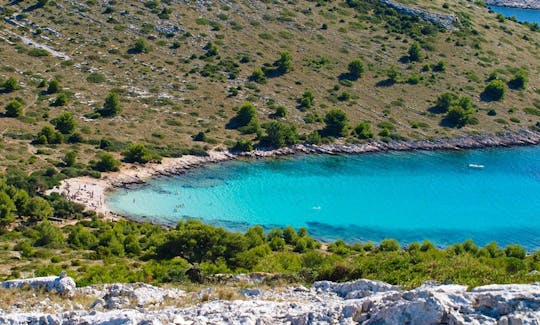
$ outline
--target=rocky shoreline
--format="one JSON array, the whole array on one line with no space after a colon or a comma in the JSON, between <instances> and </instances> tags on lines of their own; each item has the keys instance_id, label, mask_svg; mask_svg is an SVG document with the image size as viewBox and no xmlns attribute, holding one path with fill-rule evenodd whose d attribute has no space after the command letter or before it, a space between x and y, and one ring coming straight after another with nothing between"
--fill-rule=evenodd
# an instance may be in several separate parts
<instances>
[{"instance_id":1,"label":"rocky shoreline","mask_svg":"<svg viewBox=\"0 0 540 325\"><path fill-rule=\"evenodd\" d=\"M128 188L146 183L149 179L177 175L205 165L239 159L264 159L305 154L323 154L327 155L371 153L392 151L443 150L458 150L533 145L540 144L540 133L532 130L522 130L518 132L496 135L471 135L453 138L445 138L430 140L404 141L393 141L387 142L379 141L355 144L335 143L319 145L301 144L273 150L269 149L259 149L249 152L235 153L227 151L209 151L206 157L188 155L177 158L164 158L161 163L150 163L145 165L125 164L119 172L107 173L100 179L81 177L63 180L60 186L49 191L63 194L71 201L85 205L89 209L108 217L123 217L111 211L106 205L106 192L121 188Z\"/></svg>"},{"instance_id":2,"label":"rocky shoreline","mask_svg":"<svg viewBox=\"0 0 540 325\"><path fill-rule=\"evenodd\" d=\"M504 7L518 8L523 9L540 9L540 0L485 0L486 4L488 5Z\"/></svg>"},{"instance_id":3,"label":"rocky shoreline","mask_svg":"<svg viewBox=\"0 0 540 325\"><path fill-rule=\"evenodd\" d=\"M363 279L342 283L324 281L314 282L310 289L302 286L269 287L257 282L246 281L249 277L239 278L243 286L229 287L226 295L222 288L208 287L189 292L174 288L161 288L142 283L126 284L117 283L70 289L70 294L63 294L60 301L58 295L44 298L47 303L28 301L14 303L10 306L0 308L0 324L228 324L445 324L540 324L540 284L486 285L469 290L466 286L452 284L426 283L417 288L408 290L382 282ZM81 305L79 297L86 297L87 303Z\"/></svg>"}]
</instances>

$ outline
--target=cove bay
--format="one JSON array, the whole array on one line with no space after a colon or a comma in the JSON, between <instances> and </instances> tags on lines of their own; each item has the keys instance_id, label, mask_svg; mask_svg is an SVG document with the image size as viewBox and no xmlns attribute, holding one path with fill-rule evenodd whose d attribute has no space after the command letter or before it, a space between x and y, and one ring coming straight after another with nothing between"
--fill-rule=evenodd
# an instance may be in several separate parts
<instances>
[{"instance_id":1,"label":"cove bay","mask_svg":"<svg viewBox=\"0 0 540 325\"><path fill-rule=\"evenodd\" d=\"M510 148L481 150L396 152L340 156L310 155L268 160L231 161L195 169L181 175L151 180L147 185L133 189L121 189L109 194L108 204L113 211L145 220L171 225L186 217L200 218L207 223L241 231L258 223L267 229L291 225L295 228L305 226L314 237L324 240L343 239L347 241L379 241L385 238L395 238L402 244L429 239L441 247L470 238L482 245L494 241L501 245L518 243L530 250L540 248L540 146Z\"/></svg>"}]
</instances>

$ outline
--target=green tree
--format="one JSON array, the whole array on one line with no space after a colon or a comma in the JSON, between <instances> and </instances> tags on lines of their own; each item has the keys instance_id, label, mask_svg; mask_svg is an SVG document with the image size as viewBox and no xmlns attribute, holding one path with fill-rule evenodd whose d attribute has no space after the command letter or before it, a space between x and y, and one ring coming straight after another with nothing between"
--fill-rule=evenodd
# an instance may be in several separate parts
<instances>
[{"instance_id":1,"label":"green tree","mask_svg":"<svg viewBox=\"0 0 540 325\"><path fill-rule=\"evenodd\" d=\"M525 90L528 82L528 76L526 71L524 70L519 70L508 82L508 86L512 89Z\"/></svg>"},{"instance_id":2,"label":"green tree","mask_svg":"<svg viewBox=\"0 0 540 325\"><path fill-rule=\"evenodd\" d=\"M348 72L351 79L356 80L361 77L361 76L364 72L364 66L363 62L359 59L355 59L349 63L348 68Z\"/></svg>"},{"instance_id":3,"label":"green tree","mask_svg":"<svg viewBox=\"0 0 540 325\"><path fill-rule=\"evenodd\" d=\"M353 131L354 135L360 139L369 139L373 138L373 133L371 129L371 123L366 121L357 124Z\"/></svg>"},{"instance_id":4,"label":"green tree","mask_svg":"<svg viewBox=\"0 0 540 325\"><path fill-rule=\"evenodd\" d=\"M280 53L280 58L274 62L274 66L276 67L278 73L283 74L287 73L291 71L292 71L292 57L290 53L286 51Z\"/></svg>"},{"instance_id":5,"label":"green tree","mask_svg":"<svg viewBox=\"0 0 540 325\"><path fill-rule=\"evenodd\" d=\"M120 102L119 99L118 94L114 93L115 92L110 92L105 99L105 101L103 107L99 112L101 116L106 117L114 116L118 114L121 110Z\"/></svg>"},{"instance_id":6,"label":"green tree","mask_svg":"<svg viewBox=\"0 0 540 325\"><path fill-rule=\"evenodd\" d=\"M302 95L302 96L299 100L298 98L299 105L299 109L303 111L305 111L305 110L313 107L314 101L314 97L313 93L309 90L306 90Z\"/></svg>"},{"instance_id":7,"label":"green tree","mask_svg":"<svg viewBox=\"0 0 540 325\"><path fill-rule=\"evenodd\" d=\"M505 253L507 257L511 257L520 259L524 259L526 257L526 253L525 249L522 246L514 244L512 245L508 245L505 249Z\"/></svg>"},{"instance_id":8,"label":"green tree","mask_svg":"<svg viewBox=\"0 0 540 325\"><path fill-rule=\"evenodd\" d=\"M492 80L486 87L482 95L485 99L490 100L497 101L501 100L504 96L506 89L504 82L500 80Z\"/></svg>"},{"instance_id":9,"label":"green tree","mask_svg":"<svg viewBox=\"0 0 540 325\"><path fill-rule=\"evenodd\" d=\"M388 79L392 84L397 83L400 81L401 73L395 65L392 65L387 71L387 75Z\"/></svg>"},{"instance_id":10,"label":"green tree","mask_svg":"<svg viewBox=\"0 0 540 325\"><path fill-rule=\"evenodd\" d=\"M17 79L13 77L10 77L4 81L3 86L5 92L12 92L20 88L19 83Z\"/></svg>"},{"instance_id":11,"label":"green tree","mask_svg":"<svg viewBox=\"0 0 540 325\"><path fill-rule=\"evenodd\" d=\"M219 53L219 51L218 46L210 42L206 44L206 45L204 48L206 51L205 57L209 58L210 57L217 56Z\"/></svg>"},{"instance_id":12,"label":"green tree","mask_svg":"<svg viewBox=\"0 0 540 325\"><path fill-rule=\"evenodd\" d=\"M264 127L266 131L266 135L263 137L262 142L270 146L279 148L297 143L298 139L298 135L294 126L280 121L275 121L267 124Z\"/></svg>"},{"instance_id":13,"label":"green tree","mask_svg":"<svg viewBox=\"0 0 540 325\"><path fill-rule=\"evenodd\" d=\"M146 41L142 38L139 38L134 42L129 50L129 53L135 54L148 53L150 52L150 48Z\"/></svg>"},{"instance_id":14,"label":"green tree","mask_svg":"<svg viewBox=\"0 0 540 325\"><path fill-rule=\"evenodd\" d=\"M62 89L58 80L54 79L50 81L49 80L47 91L48 95L49 94L59 93Z\"/></svg>"},{"instance_id":15,"label":"green tree","mask_svg":"<svg viewBox=\"0 0 540 325\"><path fill-rule=\"evenodd\" d=\"M68 101L68 97L66 93L59 93L52 105L55 106L60 107L58 106L63 106L67 105Z\"/></svg>"},{"instance_id":16,"label":"green tree","mask_svg":"<svg viewBox=\"0 0 540 325\"><path fill-rule=\"evenodd\" d=\"M118 171L120 166L120 161L116 160L110 153L99 153L98 156L98 160L94 163L92 167L93 169L101 172Z\"/></svg>"},{"instance_id":17,"label":"green tree","mask_svg":"<svg viewBox=\"0 0 540 325\"><path fill-rule=\"evenodd\" d=\"M250 77L251 80L258 83L262 84L266 83L266 79L264 73L261 68L256 68Z\"/></svg>"},{"instance_id":18,"label":"green tree","mask_svg":"<svg viewBox=\"0 0 540 325\"><path fill-rule=\"evenodd\" d=\"M66 166L69 167L73 166L76 162L77 157L77 153L74 151L69 151L64 155L63 159L62 159Z\"/></svg>"},{"instance_id":19,"label":"green tree","mask_svg":"<svg viewBox=\"0 0 540 325\"><path fill-rule=\"evenodd\" d=\"M58 248L64 245L65 239L63 234L61 230L48 221L42 221L36 228L38 237L34 245L37 246L45 246L53 248Z\"/></svg>"},{"instance_id":20,"label":"green tree","mask_svg":"<svg viewBox=\"0 0 540 325\"><path fill-rule=\"evenodd\" d=\"M470 109L465 109L459 105L455 105L450 108L447 113L445 117L445 121L451 126L458 127L462 127L471 122L474 116L474 112Z\"/></svg>"},{"instance_id":21,"label":"green tree","mask_svg":"<svg viewBox=\"0 0 540 325\"><path fill-rule=\"evenodd\" d=\"M16 99L12 99L6 106L6 111L5 115L8 117L18 117L22 115L23 113L23 104Z\"/></svg>"},{"instance_id":22,"label":"green tree","mask_svg":"<svg viewBox=\"0 0 540 325\"><path fill-rule=\"evenodd\" d=\"M71 248L78 249L84 249L88 250L93 249L97 247L98 241L97 237L91 232L80 224L78 224L72 228L68 236L67 241Z\"/></svg>"},{"instance_id":23,"label":"green tree","mask_svg":"<svg viewBox=\"0 0 540 325\"><path fill-rule=\"evenodd\" d=\"M379 249L384 252L397 251L400 249L399 243L394 239L383 239L380 244Z\"/></svg>"},{"instance_id":24,"label":"green tree","mask_svg":"<svg viewBox=\"0 0 540 325\"><path fill-rule=\"evenodd\" d=\"M333 109L327 113L324 120L325 122L325 127L322 132L326 135L336 137L341 137L346 135L348 119L345 112L340 109Z\"/></svg>"},{"instance_id":25,"label":"green tree","mask_svg":"<svg viewBox=\"0 0 540 325\"><path fill-rule=\"evenodd\" d=\"M48 201L38 196L33 196L28 202L26 206L26 213L30 220L30 221L34 222L46 220L53 216L53 210Z\"/></svg>"},{"instance_id":26,"label":"green tree","mask_svg":"<svg viewBox=\"0 0 540 325\"><path fill-rule=\"evenodd\" d=\"M126 162L135 163L140 163L144 164L151 161L160 160L143 144L130 144L123 153L124 159Z\"/></svg>"},{"instance_id":27,"label":"green tree","mask_svg":"<svg viewBox=\"0 0 540 325\"><path fill-rule=\"evenodd\" d=\"M259 130L259 124L257 116L257 112L254 106L249 101L240 106L236 116L233 119L233 123L238 130L242 132L247 134L252 133L257 133Z\"/></svg>"},{"instance_id":28,"label":"green tree","mask_svg":"<svg viewBox=\"0 0 540 325\"><path fill-rule=\"evenodd\" d=\"M275 107L275 113L274 113L270 116L273 118L283 118L287 116L287 111L285 107L285 106L280 105L280 106Z\"/></svg>"},{"instance_id":29,"label":"green tree","mask_svg":"<svg viewBox=\"0 0 540 325\"><path fill-rule=\"evenodd\" d=\"M419 43L417 42L413 42L408 51L409 60L412 61L421 61L422 59L422 49Z\"/></svg>"},{"instance_id":30,"label":"green tree","mask_svg":"<svg viewBox=\"0 0 540 325\"><path fill-rule=\"evenodd\" d=\"M51 124L53 124L57 130L64 134L68 134L72 133L75 129L76 125L76 121L72 113L70 112L66 112L64 113L63 113L57 117L51 120Z\"/></svg>"},{"instance_id":31,"label":"green tree","mask_svg":"<svg viewBox=\"0 0 540 325\"><path fill-rule=\"evenodd\" d=\"M62 134L63 133L57 132L55 131L52 126L48 125L45 125L40 131L37 135L36 138L36 142L39 144L59 144L63 142L64 138Z\"/></svg>"},{"instance_id":32,"label":"green tree","mask_svg":"<svg viewBox=\"0 0 540 325\"><path fill-rule=\"evenodd\" d=\"M16 211L16 207L15 204L11 198L8 194L2 191L0 191L0 228L4 228L14 221L15 219L14 212Z\"/></svg>"},{"instance_id":33,"label":"green tree","mask_svg":"<svg viewBox=\"0 0 540 325\"><path fill-rule=\"evenodd\" d=\"M437 98L435 106L435 107L438 111L443 113L447 112L457 99L457 97L454 93L447 92L440 94Z\"/></svg>"}]
</instances>

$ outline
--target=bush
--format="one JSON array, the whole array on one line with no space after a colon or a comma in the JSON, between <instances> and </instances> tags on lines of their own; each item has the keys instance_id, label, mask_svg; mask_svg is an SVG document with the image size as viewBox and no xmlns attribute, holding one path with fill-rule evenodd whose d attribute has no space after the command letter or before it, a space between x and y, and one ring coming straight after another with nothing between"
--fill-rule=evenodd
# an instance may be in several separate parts
<instances>
[{"instance_id":1,"label":"bush","mask_svg":"<svg viewBox=\"0 0 540 325\"><path fill-rule=\"evenodd\" d=\"M3 86L5 92L12 92L20 88L19 83L14 77L10 77L4 81Z\"/></svg>"},{"instance_id":2,"label":"bush","mask_svg":"<svg viewBox=\"0 0 540 325\"><path fill-rule=\"evenodd\" d=\"M364 66L363 62L359 59L354 59L356 60L351 61L348 66L348 71L349 75L352 80L356 80L361 77L361 76L364 72Z\"/></svg>"},{"instance_id":3,"label":"bush","mask_svg":"<svg viewBox=\"0 0 540 325\"><path fill-rule=\"evenodd\" d=\"M313 107L314 100L314 96L312 92L310 90L306 90L302 95L302 97L298 100L299 104L299 108L301 111L305 111L305 110Z\"/></svg>"},{"instance_id":4,"label":"bush","mask_svg":"<svg viewBox=\"0 0 540 325\"><path fill-rule=\"evenodd\" d=\"M288 124L280 121L274 121L276 122L271 122L265 125L266 135L262 139L263 143L270 146L279 148L297 143L298 139L298 135L294 126Z\"/></svg>"},{"instance_id":5,"label":"bush","mask_svg":"<svg viewBox=\"0 0 540 325\"><path fill-rule=\"evenodd\" d=\"M249 101L240 106L236 116L231 120L230 125L231 127L236 128L241 132L246 134L253 133L257 133L260 129L258 120L257 116L257 112L254 106Z\"/></svg>"},{"instance_id":6,"label":"bush","mask_svg":"<svg viewBox=\"0 0 540 325\"><path fill-rule=\"evenodd\" d=\"M522 246L518 245L508 245L505 250L505 253L507 257L511 257L519 259L524 259L526 256L526 252L524 248Z\"/></svg>"},{"instance_id":7,"label":"bush","mask_svg":"<svg viewBox=\"0 0 540 325\"><path fill-rule=\"evenodd\" d=\"M256 68L253 72L251 76L250 75L250 80L255 81L253 82L262 83L260 84L266 83L266 79L264 73L261 68Z\"/></svg>"},{"instance_id":8,"label":"bush","mask_svg":"<svg viewBox=\"0 0 540 325\"><path fill-rule=\"evenodd\" d=\"M239 139L235 144L235 145L231 147L232 152L233 151L240 152L248 152L253 150L253 145L250 139Z\"/></svg>"},{"instance_id":9,"label":"bush","mask_svg":"<svg viewBox=\"0 0 540 325\"><path fill-rule=\"evenodd\" d=\"M324 120L326 125L322 132L326 135L336 137L341 137L346 135L348 119L345 112L340 109L333 109L327 113Z\"/></svg>"},{"instance_id":10,"label":"bush","mask_svg":"<svg viewBox=\"0 0 540 325\"><path fill-rule=\"evenodd\" d=\"M110 153L99 153L98 156L99 160L92 165L93 169L101 172L118 171L120 166L120 161L116 160Z\"/></svg>"},{"instance_id":11,"label":"bush","mask_svg":"<svg viewBox=\"0 0 540 325\"><path fill-rule=\"evenodd\" d=\"M18 117L23 115L23 105L16 99L12 99L6 106L6 111L5 115L8 117Z\"/></svg>"},{"instance_id":12,"label":"bush","mask_svg":"<svg viewBox=\"0 0 540 325\"><path fill-rule=\"evenodd\" d=\"M435 66L433 66L433 71L436 72L442 72L446 71L446 66L445 62L441 60L440 62L439 60Z\"/></svg>"},{"instance_id":13,"label":"bush","mask_svg":"<svg viewBox=\"0 0 540 325\"><path fill-rule=\"evenodd\" d=\"M62 89L58 81L54 79L50 81L49 80L47 91L48 94L52 94L60 92Z\"/></svg>"},{"instance_id":14,"label":"bush","mask_svg":"<svg viewBox=\"0 0 540 325\"><path fill-rule=\"evenodd\" d=\"M155 154L150 151L144 144L130 144L123 153L124 159L126 162L135 163L139 163L144 164L153 161L159 161L161 158Z\"/></svg>"},{"instance_id":15,"label":"bush","mask_svg":"<svg viewBox=\"0 0 540 325\"><path fill-rule=\"evenodd\" d=\"M150 52L150 48L149 46L144 39L140 38L133 43L128 52L134 54L148 53Z\"/></svg>"},{"instance_id":16,"label":"bush","mask_svg":"<svg viewBox=\"0 0 540 325\"><path fill-rule=\"evenodd\" d=\"M117 115L121 110L120 102L119 99L118 94L114 93L115 92L110 92L107 96L104 103L103 107L99 112L100 115L104 117L109 117Z\"/></svg>"},{"instance_id":17,"label":"bush","mask_svg":"<svg viewBox=\"0 0 540 325\"><path fill-rule=\"evenodd\" d=\"M51 124L53 124L57 130L64 134L69 134L73 132L76 126L76 121L72 113L68 112L66 112L51 120Z\"/></svg>"},{"instance_id":18,"label":"bush","mask_svg":"<svg viewBox=\"0 0 540 325\"><path fill-rule=\"evenodd\" d=\"M353 134L360 139L369 139L373 138L373 133L371 129L371 126L370 122L364 121L366 122L361 122L357 124L353 131Z\"/></svg>"},{"instance_id":19,"label":"bush","mask_svg":"<svg viewBox=\"0 0 540 325\"><path fill-rule=\"evenodd\" d=\"M524 90L526 88L528 81L528 76L526 71L525 70L521 70L515 74L508 82L508 86L512 89Z\"/></svg>"},{"instance_id":20,"label":"bush","mask_svg":"<svg viewBox=\"0 0 540 325\"><path fill-rule=\"evenodd\" d=\"M64 138L62 134L62 133L54 131L54 130L51 126L47 125L45 125L37 135L36 138L36 143L41 144L59 144L63 142Z\"/></svg>"},{"instance_id":21,"label":"bush","mask_svg":"<svg viewBox=\"0 0 540 325\"><path fill-rule=\"evenodd\" d=\"M67 105L68 101L68 98L66 94L64 93L60 93L56 98L52 105L55 106L63 106Z\"/></svg>"},{"instance_id":22,"label":"bush","mask_svg":"<svg viewBox=\"0 0 540 325\"><path fill-rule=\"evenodd\" d=\"M411 46L408 51L408 56L410 61L421 61L422 59L422 50L420 45L418 42L414 42Z\"/></svg>"},{"instance_id":23,"label":"bush","mask_svg":"<svg viewBox=\"0 0 540 325\"><path fill-rule=\"evenodd\" d=\"M505 92L505 84L500 80L492 80L486 87L482 95L485 99L490 100L497 101L501 100L504 96Z\"/></svg>"},{"instance_id":24,"label":"bush","mask_svg":"<svg viewBox=\"0 0 540 325\"><path fill-rule=\"evenodd\" d=\"M26 206L25 211L31 221L35 222L40 221L46 220L53 216L53 210L48 201L40 197L36 196L31 198L28 202Z\"/></svg>"},{"instance_id":25,"label":"bush","mask_svg":"<svg viewBox=\"0 0 540 325\"><path fill-rule=\"evenodd\" d=\"M452 105L453 104L454 104L458 97L454 94L449 92L446 92L441 94L437 97L437 100L435 106L438 112L444 113L448 111Z\"/></svg>"},{"instance_id":26,"label":"bush","mask_svg":"<svg viewBox=\"0 0 540 325\"><path fill-rule=\"evenodd\" d=\"M383 239L380 244L379 249L384 252L396 251L400 250L400 247L398 242L394 239Z\"/></svg>"}]
</instances>

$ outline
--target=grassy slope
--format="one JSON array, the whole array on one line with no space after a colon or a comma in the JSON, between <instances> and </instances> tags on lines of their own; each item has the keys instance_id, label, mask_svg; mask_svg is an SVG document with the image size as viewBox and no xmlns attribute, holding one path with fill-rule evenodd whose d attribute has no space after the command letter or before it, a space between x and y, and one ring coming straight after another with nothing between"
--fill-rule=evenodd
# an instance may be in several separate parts
<instances>
[{"instance_id":1,"label":"grassy slope","mask_svg":"<svg viewBox=\"0 0 540 325\"><path fill-rule=\"evenodd\" d=\"M412 40L409 36L386 32L383 23L371 23L341 1L322 2L322 7L307 1L268 2L240 0L236 1L196 2L172 1L157 6L173 10L169 19L162 20L140 1L117 1L111 13L104 13L107 7L96 1L55 1L42 8L26 11L35 2L24 0L5 6L4 14L21 13L27 20L18 20L22 28L4 22L0 23L0 80L15 75L23 84L22 90L0 95L0 107L4 107L12 97L24 99L26 119L0 118L1 145L0 166L32 165L31 169L46 166L72 148L65 144L53 150L37 150L28 140L52 118L66 110L74 112L81 132L88 141L109 137L124 142L142 142L150 145L193 146L191 135L203 130L224 147L239 137L238 131L225 129L225 125L234 114L233 107L250 99L256 106L261 120L265 121L273 111L268 104L284 105L289 113L287 119L303 133L322 128L322 123L306 124L303 120L306 114L316 112L322 114L334 107L344 108L352 124L365 120L372 122L375 133L381 130L376 125L382 121L391 122L399 135L411 139L452 136L470 133L492 133L529 127L538 121L538 117L524 113L523 108L539 105L540 33L511 21L500 22L485 8L468 1L453 1L449 9L444 9L442 0L427 1L419 0L416 6L439 12L468 14L477 35L458 36L455 32L440 32L434 37L422 38L434 48L421 63L400 63L399 59L406 54ZM438 94L447 90L472 97L478 108L478 125L455 129L440 126L441 116L428 113ZM479 96L490 73L499 68L502 79L508 80L517 67L528 71L530 81L526 91L508 91L502 102L482 102ZM270 80L265 84L251 84L246 81L254 69L277 59L281 50L292 53L294 71ZM345 90L351 94L351 100L339 102L329 97L329 91L338 84L338 76L346 71L348 62L357 57L362 58L367 67L365 75L349 87L341 86L338 94ZM120 92L123 109L122 115L111 119L87 120L83 116L102 104L106 94L112 90ZM53 95L41 96L37 84L42 79L58 78L70 97L69 106L61 108L50 107ZM237 63L247 54L251 62L239 63L238 78L230 80L218 72L212 77L204 77L197 71L207 63L217 65L220 59L230 59ZM24 35L70 56L73 60L65 61L55 57L33 57L22 52L31 47L21 44L14 35ZM378 82L386 79L386 69L394 64L406 77L416 72L423 78L418 85L400 83L389 86L377 86ZM297 109L296 99L307 89L314 91L315 107L304 113ZM129 47L139 37L144 37L153 49L149 54L127 54ZM156 32L151 26L176 26L192 35L186 38L181 31L167 37ZM219 58L204 60L197 58L205 53L204 46L211 41L219 47ZM73 147L79 151L83 161L93 158L97 148L90 144L79 144ZM425 63L434 64L440 60L446 61L447 71L443 73L420 72ZM101 83L93 83L86 80L91 71L103 74L107 80ZM327 57L330 63L317 68L311 62ZM229 87L242 87L237 96L229 97ZM411 128L411 122L423 122L421 128ZM497 111L496 117L485 114L492 108ZM44 26L57 31L60 36L49 33ZM39 37L31 34L39 28L43 30ZM178 42L179 48L171 49L172 42ZM326 23L329 29L320 29Z\"/></svg>"}]
</instances>

